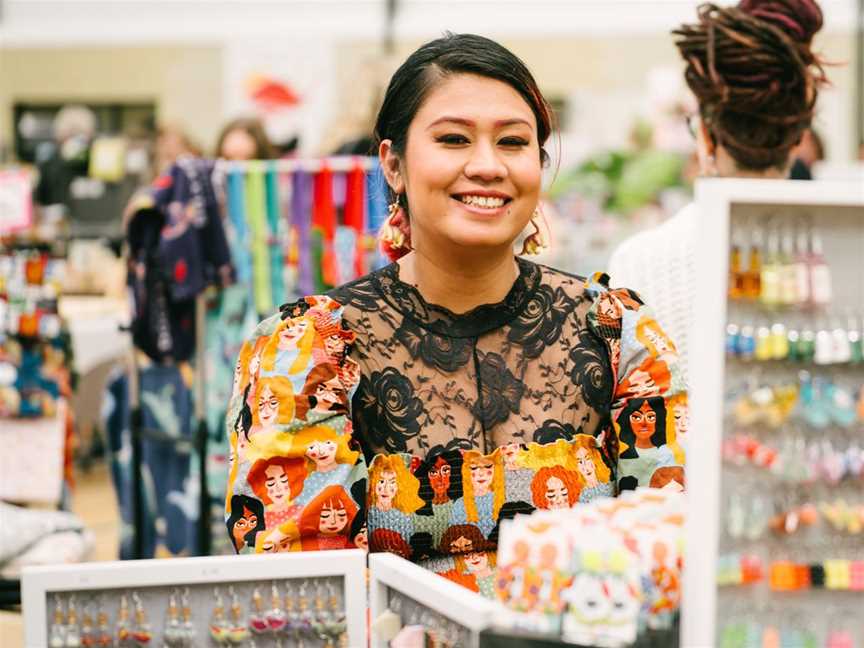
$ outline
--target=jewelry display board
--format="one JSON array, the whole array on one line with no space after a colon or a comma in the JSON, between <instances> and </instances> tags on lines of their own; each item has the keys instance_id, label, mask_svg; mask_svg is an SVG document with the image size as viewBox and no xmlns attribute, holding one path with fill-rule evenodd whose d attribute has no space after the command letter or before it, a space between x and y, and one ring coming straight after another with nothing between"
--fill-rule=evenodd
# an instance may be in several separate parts
<instances>
[{"instance_id":1,"label":"jewelry display board","mask_svg":"<svg viewBox=\"0 0 864 648\"><path fill-rule=\"evenodd\" d=\"M688 496L681 646L795 645L862 646L864 637L860 612L864 607L864 375L864 185L854 182L726 180L701 180L695 189L700 224L694 283L697 288L689 340L690 414L691 443L687 447Z\"/></svg>"},{"instance_id":2,"label":"jewelry display board","mask_svg":"<svg viewBox=\"0 0 864 648\"><path fill-rule=\"evenodd\" d=\"M463 587L394 554L378 553L369 555L370 579L370 606L373 623L371 641L372 648L386 648L388 644L376 630L374 620L378 619L385 610L389 610L399 616L402 625L422 625L436 633L436 645L464 648L476 648L479 644L479 633L493 624L495 617L502 610L498 605Z\"/></svg>"},{"instance_id":3,"label":"jewelry display board","mask_svg":"<svg viewBox=\"0 0 864 648\"><path fill-rule=\"evenodd\" d=\"M21 579L26 648L129 645L190 646L217 645L335 647L361 647L366 645L366 553L361 550L342 550L256 556L231 556L93 563L82 565L26 568Z\"/></svg>"}]
</instances>

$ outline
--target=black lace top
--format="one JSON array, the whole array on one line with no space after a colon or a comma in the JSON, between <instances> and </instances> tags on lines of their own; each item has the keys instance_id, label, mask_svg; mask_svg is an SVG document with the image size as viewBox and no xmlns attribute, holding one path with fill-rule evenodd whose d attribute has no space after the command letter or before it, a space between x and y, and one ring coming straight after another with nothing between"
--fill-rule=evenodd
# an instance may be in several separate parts
<instances>
[{"instance_id":1,"label":"black lace top","mask_svg":"<svg viewBox=\"0 0 864 648\"><path fill-rule=\"evenodd\" d=\"M361 379L353 401L354 428L368 459L380 452L407 452L422 456L447 448L478 449L486 452L512 441L545 443L580 433L596 435L608 427L615 379L606 342L588 326L587 315L596 298L586 287L584 279L519 259L520 274L502 303L479 306L464 315L427 303L416 288L399 280L399 264L393 264L330 293L344 307L343 322L357 336L351 355L361 366Z\"/></svg>"}]
</instances>

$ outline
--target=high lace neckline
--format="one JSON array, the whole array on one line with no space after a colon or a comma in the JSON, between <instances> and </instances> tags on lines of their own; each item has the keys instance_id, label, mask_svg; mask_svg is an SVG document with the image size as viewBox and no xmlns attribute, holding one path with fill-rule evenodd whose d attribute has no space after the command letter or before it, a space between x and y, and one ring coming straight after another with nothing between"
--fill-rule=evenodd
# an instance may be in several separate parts
<instances>
[{"instance_id":1,"label":"high lace neckline","mask_svg":"<svg viewBox=\"0 0 864 648\"><path fill-rule=\"evenodd\" d=\"M417 287L400 280L399 265L394 262L372 274L371 277L376 290L388 304L422 328L439 335L460 338L474 338L505 325L519 315L540 283L542 273L539 266L527 260L516 257L519 273L507 294L500 302L480 305L464 313L455 313L446 307L426 302Z\"/></svg>"}]
</instances>

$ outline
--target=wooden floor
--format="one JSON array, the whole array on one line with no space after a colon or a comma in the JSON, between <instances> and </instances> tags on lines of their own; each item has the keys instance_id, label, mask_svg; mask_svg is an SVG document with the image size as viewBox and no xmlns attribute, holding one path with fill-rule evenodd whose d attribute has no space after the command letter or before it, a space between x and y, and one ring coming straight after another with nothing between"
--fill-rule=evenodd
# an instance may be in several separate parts
<instances>
[{"instance_id":1,"label":"wooden floor","mask_svg":"<svg viewBox=\"0 0 864 648\"><path fill-rule=\"evenodd\" d=\"M102 463L96 463L87 474L79 470L75 476L78 481L73 497L73 511L78 515L95 536L95 547L92 559L96 561L115 560L117 556L120 530L119 515L113 488L107 466ZM0 647L5 648L16 648L24 645L23 621L22 614L0 611Z\"/></svg>"}]
</instances>

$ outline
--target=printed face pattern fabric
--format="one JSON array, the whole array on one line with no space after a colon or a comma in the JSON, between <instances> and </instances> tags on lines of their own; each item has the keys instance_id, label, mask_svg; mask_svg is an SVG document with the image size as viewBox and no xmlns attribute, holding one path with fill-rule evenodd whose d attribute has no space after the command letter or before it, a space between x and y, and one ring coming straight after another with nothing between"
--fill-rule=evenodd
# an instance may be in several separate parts
<instances>
[{"instance_id":1,"label":"printed face pattern fabric","mask_svg":"<svg viewBox=\"0 0 864 648\"><path fill-rule=\"evenodd\" d=\"M347 354L354 336L340 326L342 307L328 297L302 299L284 312L285 318L276 315L259 325L252 339L244 344L236 367L234 387L227 420L230 448L226 524L236 552L271 552L365 547L365 523L366 465L352 436L352 424L348 417L349 403L359 376Z\"/></svg>"},{"instance_id":2,"label":"printed face pattern fabric","mask_svg":"<svg viewBox=\"0 0 864 648\"><path fill-rule=\"evenodd\" d=\"M425 302L417 289L400 281L396 263L323 296L283 306L281 314L263 322L241 352L228 422L233 454L226 517L237 548L273 551L317 547L364 546L403 555L476 590L491 593L494 585L485 572L493 569L499 521L524 511L563 508L642 485L682 489L684 451L679 440L686 435L686 397L673 346L637 296L629 290L608 290L605 274L586 280L518 259L520 274L504 301L459 315ZM254 499L259 504L230 498L239 495Z\"/></svg>"}]
</instances>

